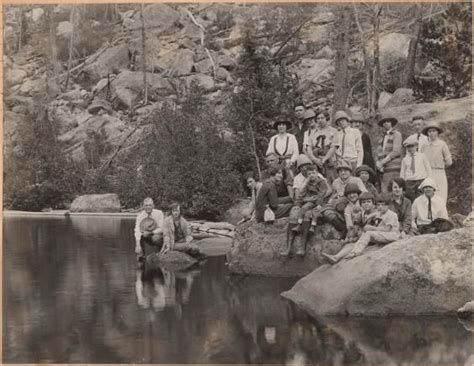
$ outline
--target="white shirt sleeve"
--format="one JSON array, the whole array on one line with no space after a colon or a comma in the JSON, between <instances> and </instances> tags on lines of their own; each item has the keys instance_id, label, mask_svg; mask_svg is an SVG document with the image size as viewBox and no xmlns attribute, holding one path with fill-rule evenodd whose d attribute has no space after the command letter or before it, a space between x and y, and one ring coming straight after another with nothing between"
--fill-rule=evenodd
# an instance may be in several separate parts
<instances>
[{"instance_id":1,"label":"white shirt sleeve","mask_svg":"<svg viewBox=\"0 0 474 366\"><path fill-rule=\"evenodd\" d=\"M299 150L297 141L295 136L291 134L289 134L290 138L289 139L289 153L290 151L292 155L291 160L292 162L296 162L297 158L299 154Z\"/></svg>"},{"instance_id":2,"label":"white shirt sleeve","mask_svg":"<svg viewBox=\"0 0 474 366\"><path fill-rule=\"evenodd\" d=\"M405 181L406 179L406 170L407 166L406 164L406 160L407 159L403 158L401 164L400 177L404 179Z\"/></svg>"},{"instance_id":3,"label":"white shirt sleeve","mask_svg":"<svg viewBox=\"0 0 474 366\"><path fill-rule=\"evenodd\" d=\"M364 154L363 148L361 135L360 131L357 130L357 133L355 142L355 146L357 154L357 167L361 166L363 162Z\"/></svg>"},{"instance_id":4,"label":"white shirt sleeve","mask_svg":"<svg viewBox=\"0 0 474 366\"><path fill-rule=\"evenodd\" d=\"M270 139L266 153L267 156L272 153L275 153L274 149L273 145L274 147L274 140L276 137L276 135L274 136Z\"/></svg>"}]
</instances>

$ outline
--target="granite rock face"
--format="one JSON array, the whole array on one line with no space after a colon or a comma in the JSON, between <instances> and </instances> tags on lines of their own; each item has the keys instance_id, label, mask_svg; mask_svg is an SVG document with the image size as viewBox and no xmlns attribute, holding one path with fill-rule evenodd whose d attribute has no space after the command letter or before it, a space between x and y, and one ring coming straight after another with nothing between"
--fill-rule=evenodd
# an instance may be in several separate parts
<instances>
[{"instance_id":1,"label":"granite rock face","mask_svg":"<svg viewBox=\"0 0 474 366\"><path fill-rule=\"evenodd\" d=\"M334 315L349 315L382 316L401 314L406 315L421 315L454 313L468 301L472 299L472 241L469 229L463 228L444 233L413 237L390 244L375 251L369 252L350 260L344 260L333 266L326 265L317 269L296 283L293 288L281 294L312 314L325 316Z\"/></svg>"},{"instance_id":2,"label":"granite rock face","mask_svg":"<svg viewBox=\"0 0 474 366\"><path fill-rule=\"evenodd\" d=\"M99 194L83 195L76 198L72 203L70 209L71 212L105 212L109 213L120 212L121 206L119 198L117 194L108 193L110 194Z\"/></svg>"},{"instance_id":3,"label":"granite rock face","mask_svg":"<svg viewBox=\"0 0 474 366\"><path fill-rule=\"evenodd\" d=\"M281 257L279 253L286 248L286 239L288 223L288 218L277 219L273 225L253 222L246 222L236 227L234 238L231 249L227 255L230 271L237 274L250 274L283 277L297 277L306 275L321 265L326 263L320 254L321 250L331 253L337 253L343 245L340 239L340 234L330 225L323 225L317 226L316 232L308 237L306 256L302 258L295 256ZM294 253L301 244L297 236L294 242Z\"/></svg>"}]
</instances>

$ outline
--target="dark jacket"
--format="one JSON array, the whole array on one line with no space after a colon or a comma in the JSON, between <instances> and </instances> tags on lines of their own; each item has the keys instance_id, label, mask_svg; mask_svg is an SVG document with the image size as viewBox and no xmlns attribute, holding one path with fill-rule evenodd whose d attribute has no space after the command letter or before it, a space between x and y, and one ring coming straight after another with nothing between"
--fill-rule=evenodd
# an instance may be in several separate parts
<instances>
[{"instance_id":1,"label":"dark jacket","mask_svg":"<svg viewBox=\"0 0 474 366\"><path fill-rule=\"evenodd\" d=\"M375 171L376 169L374 159L372 152L372 147L370 138L368 134L364 132L361 133L361 134L363 150L364 151L363 164L367 165L373 169Z\"/></svg>"},{"instance_id":2,"label":"dark jacket","mask_svg":"<svg viewBox=\"0 0 474 366\"><path fill-rule=\"evenodd\" d=\"M276 210L278 207L278 199L276 187L274 183L268 178L263 184L258 193L256 198L255 209L255 215L258 222L264 222L264 213L267 205L269 205L272 210Z\"/></svg>"},{"instance_id":3,"label":"dark jacket","mask_svg":"<svg viewBox=\"0 0 474 366\"><path fill-rule=\"evenodd\" d=\"M302 125L302 126L301 130L298 126L297 122L295 122L289 132L295 136L298 144L299 153L302 154L303 152L303 148L304 134L309 128L309 123L305 122Z\"/></svg>"},{"instance_id":4,"label":"dark jacket","mask_svg":"<svg viewBox=\"0 0 474 366\"><path fill-rule=\"evenodd\" d=\"M392 199L389 205L389 209L397 214L400 226L400 231L407 233L411 230L411 204L410 200L403 196L400 205L398 204Z\"/></svg>"},{"instance_id":5,"label":"dark jacket","mask_svg":"<svg viewBox=\"0 0 474 366\"><path fill-rule=\"evenodd\" d=\"M329 187L327 181L317 176L313 181L308 179L299 192L298 196L296 198L296 205L300 206L304 205L309 199L314 198L313 202L317 205L323 205L327 202Z\"/></svg>"}]
</instances>

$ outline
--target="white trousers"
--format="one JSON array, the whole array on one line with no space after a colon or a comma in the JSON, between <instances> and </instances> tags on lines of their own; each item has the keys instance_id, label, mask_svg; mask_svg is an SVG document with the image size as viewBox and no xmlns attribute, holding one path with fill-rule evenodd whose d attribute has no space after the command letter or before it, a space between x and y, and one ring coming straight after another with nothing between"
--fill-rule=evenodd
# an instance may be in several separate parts
<instances>
[{"instance_id":1,"label":"white trousers","mask_svg":"<svg viewBox=\"0 0 474 366\"><path fill-rule=\"evenodd\" d=\"M366 231L355 244L352 252L359 254L370 244L368 243L377 244L387 244L395 241L400 238L400 231L381 232L383 231Z\"/></svg>"}]
</instances>

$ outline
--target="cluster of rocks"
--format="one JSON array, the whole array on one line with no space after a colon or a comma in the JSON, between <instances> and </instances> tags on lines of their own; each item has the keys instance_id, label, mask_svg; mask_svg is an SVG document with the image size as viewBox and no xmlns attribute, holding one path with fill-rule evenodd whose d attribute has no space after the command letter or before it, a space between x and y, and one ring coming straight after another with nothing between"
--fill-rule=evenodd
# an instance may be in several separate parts
<instances>
[{"instance_id":1,"label":"cluster of rocks","mask_svg":"<svg viewBox=\"0 0 474 366\"><path fill-rule=\"evenodd\" d=\"M240 6L225 4L191 4L183 5L149 4L144 6L143 13L146 30L146 64L149 102L145 107L141 104L143 80L142 70L141 23L138 7L119 13L120 19L114 27L114 41L101 47L96 53L87 57L83 64L76 66L68 90L64 90L60 83L65 77L51 78L46 71L46 61L39 55L43 54L32 44L25 44L14 57L5 57L5 139L7 152L16 146L16 127L28 111L34 109L33 95L44 92L45 85L53 99L50 105L51 116L57 123L60 141L67 147L67 153L77 161L85 159L84 146L88 131L104 130L107 141L112 147L120 145L135 125L146 118L151 110L162 105L166 101L175 101L183 91L195 82L204 89L208 100L215 105L216 113L224 111L224 102L232 92L236 81L232 73L237 65L238 56L242 54L246 28L250 22L256 25L256 29L264 29L265 21L258 5ZM307 55L290 65L291 71L296 75L306 104L314 106L331 103L331 91L334 75L334 50L328 38L335 17L329 9L318 13L300 30L300 51ZM381 40L381 58L384 63L407 56L410 35L398 34L384 35ZM56 29L57 40L68 40L74 28L67 18L73 5L60 5L53 10L59 20ZM24 15L30 29L42 30L45 38L50 34L43 29L47 29L48 19L42 6L30 8ZM126 143L130 146L134 145L143 131L140 127ZM15 30L8 20L5 31L7 36ZM277 43L268 47L270 52L276 52L281 45ZM93 20L90 26L95 29L105 25ZM390 96L384 95L384 99L394 99Z\"/></svg>"}]
</instances>

